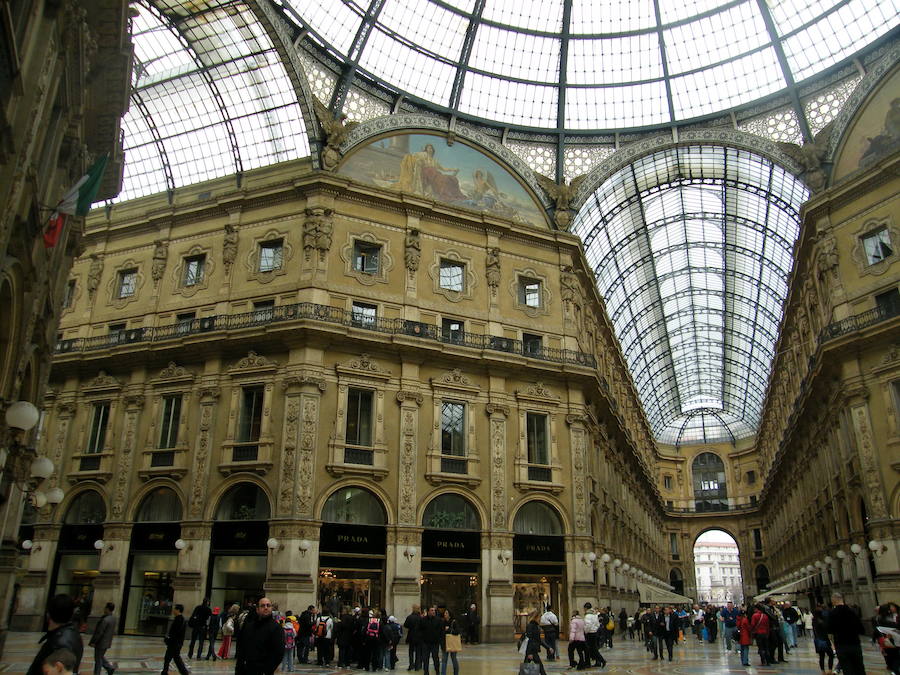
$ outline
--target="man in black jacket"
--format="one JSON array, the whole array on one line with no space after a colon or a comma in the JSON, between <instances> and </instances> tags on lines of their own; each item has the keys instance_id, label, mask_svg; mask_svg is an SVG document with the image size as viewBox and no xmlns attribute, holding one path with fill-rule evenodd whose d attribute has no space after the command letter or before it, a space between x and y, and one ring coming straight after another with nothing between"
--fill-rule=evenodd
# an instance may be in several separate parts
<instances>
[{"instance_id":1,"label":"man in black jacket","mask_svg":"<svg viewBox=\"0 0 900 675\"><path fill-rule=\"evenodd\" d=\"M831 599L834 607L828 615L827 620L827 632L833 635L835 651L844 675L866 675L859 635L864 634L865 630L864 626L858 615L844 603L842 594L833 592Z\"/></svg>"},{"instance_id":2,"label":"man in black jacket","mask_svg":"<svg viewBox=\"0 0 900 675\"><path fill-rule=\"evenodd\" d=\"M423 620L421 626L421 631L423 644L422 661L425 675L428 675L429 669L429 659L433 660L436 675L440 672L439 648L442 642L444 632L443 621L436 615L436 607L433 606L428 609L428 614Z\"/></svg>"},{"instance_id":3,"label":"man in black jacket","mask_svg":"<svg viewBox=\"0 0 900 675\"><path fill-rule=\"evenodd\" d=\"M272 675L281 663L284 655L284 640L283 631L272 615L272 601L264 596L257 605L256 615L248 617L237 636L237 645L235 675Z\"/></svg>"},{"instance_id":4,"label":"man in black jacket","mask_svg":"<svg viewBox=\"0 0 900 675\"><path fill-rule=\"evenodd\" d=\"M678 631L678 619L674 614L671 606L667 606L661 616L660 614L653 629L655 637L656 646L653 653L658 653L659 660L663 660L663 647L665 646L668 656L668 661L672 662L673 656L673 647ZM657 658L655 654L654 659Z\"/></svg>"},{"instance_id":5,"label":"man in black jacket","mask_svg":"<svg viewBox=\"0 0 900 675\"><path fill-rule=\"evenodd\" d=\"M180 653L185 637L187 625L183 615L184 609L183 605L175 604L173 610L175 616L164 639L166 647L163 666L161 673L165 675L168 673L170 663L174 661L176 667L180 675L188 675L189 672L185 665Z\"/></svg>"},{"instance_id":6,"label":"man in black jacket","mask_svg":"<svg viewBox=\"0 0 900 675\"><path fill-rule=\"evenodd\" d=\"M83 652L83 644L79 631L72 621L72 617L75 609L75 604L71 597L65 594L60 594L53 597L48 604L47 613L48 631L40 640L41 646L34 660L28 670L26 675L42 675L42 665L49 654L59 649L67 649L74 653L76 657L74 673L78 673Z\"/></svg>"},{"instance_id":7,"label":"man in black jacket","mask_svg":"<svg viewBox=\"0 0 900 675\"><path fill-rule=\"evenodd\" d=\"M421 666L421 625L422 621L421 612L419 605L413 605L410 613L405 620L403 626L406 630L406 641L408 646L409 658L409 665L408 670L418 670Z\"/></svg>"},{"instance_id":8,"label":"man in black jacket","mask_svg":"<svg viewBox=\"0 0 900 675\"><path fill-rule=\"evenodd\" d=\"M203 651L203 646L208 630L208 623L212 613L209 598L204 598L201 604L195 607L187 624L192 630L188 653L188 659L193 657L195 644L199 639L199 643L195 658L202 659Z\"/></svg>"}]
</instances>

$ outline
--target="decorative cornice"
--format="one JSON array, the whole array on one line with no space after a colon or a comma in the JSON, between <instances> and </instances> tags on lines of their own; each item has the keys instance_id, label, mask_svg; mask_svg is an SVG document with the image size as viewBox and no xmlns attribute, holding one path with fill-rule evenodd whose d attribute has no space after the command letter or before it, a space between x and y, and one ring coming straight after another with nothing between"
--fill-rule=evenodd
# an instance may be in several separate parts
<instances>
[{"instance_id":1,"label":"decorative cornice","mask_svg":"<svg viewBox=\"0 0 900 675\"><path fill-rule=\"evenodd\" d=\"M398 403L402 404L407 401L415 402L418 407L423 403L423 397L421 393L407 390L399 390L396 396Z\"/></svg>"},{"instance_id":2,"label":"decorative cornice","mask_svg":"<svg viewBox=\"0 0 900 675\"><path fill-rule=\"evenodd\" d=\"M84 390L117 389L121 389L123 385L119 380L114 377L107 374L104 370L100 370L97 376L85 385Z\"/></svg>"},{"instance_id":3,"label":"decorative cornice","mask_svg":"<svg viewBox=\"0 0 900 675\"><path fill-rule=\"evenodd\" d=\"M219 398L221 392L219 387L215 385L203 385L198 390L198 394L201 402L213 402Z\"/></svg>"},{"instance_id":4,"label":"decorative cornice","mask_svg":"<svg viewBox=\"0 0 900 675\"><path fill-rule=\"evenodd\" d=\"M168 365L158 374L157 379L160 380L185 379L194 379L194 373L181 366L177 365L174 361L170 361Z\"/></svg>"},{"instance_id":5,"label":"decorative cornice","mask_svg":"<svg viewBox=\"0 0 900 675\"><path fill-rule=\"evenodd\" d=\"M510 413L510 407L506 405L494 403L488 403L485 407L485 411L488 416L499 416L508 417Z\"/></svg>"},{"instance_id":6,"label":"decorative cornice","mask_svg":"<svg viewBox=\"0 0 900 675\"><path fill-rule=\"evenodd\" d=\"M285 377L282 382L282 389L285 391L292 387L300 387L309 385L317 387L321 392L325 392L327 387L326 380L322 377L304 373L299 375L290 375Z\"/></svg>"},{"instance_id":7,"label":"decorative cornice","mask_svg":"<svg viewBox=\"0 0 900 675\"><path fill-rule=\"evenodd\" d=\"M278 364L264 356L258 354L254 351L250 350L247 356L239 360L235 365L228 369L231 373L242 371L259 370L274 370L278 368Z\"/></svg>"},{"instance_id":8,"label":"decorative cornice","mask_svg":"<svg viewBox=\"0 0 900 675\"><path fill-rule=\"evenodd\" d=\"M559 404L560 398L542 382L537 382L529 385L525 390L516 390L516 398L525 398L538 399Z\"/></svg>"},{"instance_id":9,"label":"decorative cornice","mask_svg":"<svg viewBox=\"0 0 900 675\"><path fill-rule=\"evenodd\" d=\"M351 359L342 364L337 364L335 367L339 373L363 374L369 376L375 376L385 378L390 377L391 372L382 368L374 361L370 357L367 353L363 353L356 359Z\"/></svg>"}]
</instances>

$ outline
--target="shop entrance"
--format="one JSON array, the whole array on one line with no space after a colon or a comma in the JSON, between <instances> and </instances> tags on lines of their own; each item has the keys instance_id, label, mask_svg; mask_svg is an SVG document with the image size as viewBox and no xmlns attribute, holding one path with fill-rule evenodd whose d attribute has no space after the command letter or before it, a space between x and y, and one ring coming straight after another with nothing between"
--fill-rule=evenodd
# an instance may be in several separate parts
<instances>
[{"instance_id":1,"label":"shop entrance","mask_svg":"<svg viewBox=\"0 0 900 675\"><path fill-rule=\"evenodd\" d=\"M555 613L562 618L569 615L561 608L565 598L564 587L564 577L560 575L553 576L541 575L515 574L514 578L513 589L514 623L514 632L520 635L524 631L529 618L534 613L543 614L548 607L552 607Z\"/></svg>"},{"instance_id":2,"label":"shop entrance","mask_svg":"<svg viewBox=\"0 0 900 675\"><path fill-rule=\"evenodd\" d=\"M322 568L319 574L319 582L317 599L320 606L326 608L336 617L344 607L376 607L381 605L383 596L382 580L383 576L380 570L346 570Z\"/></svg>"}]
</instances>

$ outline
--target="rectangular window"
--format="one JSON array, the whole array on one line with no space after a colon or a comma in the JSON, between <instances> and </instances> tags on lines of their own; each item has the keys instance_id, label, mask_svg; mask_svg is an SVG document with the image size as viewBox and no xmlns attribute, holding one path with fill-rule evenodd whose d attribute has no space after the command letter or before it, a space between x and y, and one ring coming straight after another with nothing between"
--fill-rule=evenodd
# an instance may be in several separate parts
<instances>
[{"instance_id":1,"label":"rectangular window","mask_svg":"<svg viewBox=\"0 0 900 675\"><path fill-rule=\"evenodd\" d=\"M184 334L189 333L191 329L196 316L195 312L188 312L184 313L176 314L176 329L179 334Z\"/></svg>"},{"instance_id":2,"label":"rectangular window","mask_svg":"<svg viewBox=\"0 0 900 675\"><path fill-rule=\"evenodd\" d=\"M110 409L110 402L101 402L93 404L93 410L90 433L87 446L85 450L85 454L96 454L102 452L104 445Z\"/></svg>"},{"instance_id":3,"label":"rectangular window","mask_svg":"<svg viewBox=\"0 0 900 675\"><path fill-rule=\"evenodd\" d=\"M455 261L442 259L440 262L439 279L439 284L440 288L448 290L462 292L464 289L465 265Z\"/></svg>"},{"instance_id":4,"label":"rectangular window","mask_svg":"<svg viewBox=\"0 0 900 675\"><path fill-rule=\"evenodd\" d=\"M444 401L441 405L441 452L446 455L465 456L465 404L457 402Z\"/></svg>"},{"instance_id":5,"label":"rectangular window","mask_svg":"<svg viewBox=\"0 0 900 675\"><path fill-rule=\"evenodd\" d=\"M206 255L202 254L184 258L184 263L183 286L188 287L196 285L203 281Z\"/></svg>"},{"instance_id":6,"label":"rectangular window","mask_svg":"<svg viewBox=\"0 0 900 675\"><path fill-rule=\"evenodd\" d=\"M254 313L253 320L257 322L271 321L274 315L274 310L275 304L274 300L266 300L262 301L253 302L253 311Z\"/></svg>"},{"instance_id":7,"label":"rectangular window","mask_svg":"<svg viewBox=\"0 0 900 675\"><path fill-rule=\"evenodd\" d=\"M73 306L74 298L76 287L76 280L68 280L66 287L63 302L63 309L67 309Z\"/></svg>"},{"instance_id":8,"label":"rectangular window","mask_svg":"<svg viewBox=\"0 0 900 675\"><path fill-rule=\"evenodd\" d=\"M279 239L260 243L259 248L259 272L268 272L281 269L283 262L283 240Z\"/></svg>"},{"instance_id":9,"label":"rectangular window","mask_svg":"<svg viewBox=\"0 0 900 675\"><path fill-rule=\"evenodd\" d=\"M238 436L237 441L243 443L250 443L258 441L260 436L263 406L264 386L249 386L242 388L242 398L239 422Z\"/></svg>"},{"instance_id":10,"label":"rectangular window","mask_svg":"<svg viewBox=\"0 0 900 675\"><path fill-rule=\"evenodd\" d=\"M381 246L358 240L354 242L353 261L353 269L358 272L374 275L378 274L380 268Z\"/></svg>"},{"instance_id":11,"label":"rectangular window","mask_svg":"<svg viewBox=\"0 0 900 675\"><path fill-rule=\"evenodd\" d=\"M754 552L762 553L763 547L761 535L761 530L757 528L753 530Z\"/></svg>"},{"instance_id":12,"label":"rectangular window","mask_svg":"<svg viewBox=\"0 0 900 675\"><path fill-rule=\"evenodd\" d=\"M364 446L368 447L372 446L372 423L374 392L370 390L350 388L348 392L347 419L346 424L346 444L351 445Z\"/></svg>"},{"instance_id":13,"label":"rectangular window","mask_svg":"<svg viewBox=\"0 0 900 675\"><path fill-rule=\"evenodd\" d=\"M374 328L376 323L377 313L377 306L359 302L353 302L352 307L351 318L354 325L369 328Z\"/></svg>"},{"instance_id":14,"label":"rectangular window","mask_svg":"<svg viewBox=\"0 0 900 675\"><path fill-rule=\"evenodd\" d=\"M117 298L125 298L133 296L136 292L137 274L137 269L121 270L118 275Z\"/></svg>"},{"instance_id":15,"label":"rectangular window","mask_svg":"<svg viewBox=\"0 0 900 675\"><path fill-rule=\"evenodd\" d=\"M529 463L547 465L549 461L547 425L547 415L538 413L526 413L526 429L528 460Z\"/></svg>"},{"instance_id":16,"label":"rectangular window","mask_svg":"<svg viewBox=\"0 0 900 675\"><path fill-rule=\"evenodd\" d=\"M885 228L881 228L864 236L863 235L862 240L867 262L870 266L876 264L889 257L893 254L893 250L889 231Z\"/></svg>"},{"instance_id":17,"label":"rectangular window","mask_svg":"<svg viewBox=\"0 0 900 675\"><path fill-rule=\"evenodd\" d=\"M751 470L746 472L746 478L747 484L751 485L755 484L756 480L756 474L755 470Z\"/></svg>"},{"instance_id":18,"label":"rectangular window","mask_svg":"<svg viewBox=\"0 0 900 675\"><path fill-rule=\"evenodd\" d=\"M116 344L120 342L124 342L126 327L127 327L126 323L108 324L109 344Z\"/></svg>"},{"instance_id":19,"label":"rectangular window","mask_svg":"<svg viewBox=\"0 0 900 675\"><path fill-rule=\"evenodd\" d=\"M893 314L900 310L900 292L896 287L886 292L875 295L876 307L887 314Z\"/></svg>"},{"instance_id":20,"label":"rectangular window","mask_svg":"<svg viewBox=\"0 0 900 675\"><path fill-rule=\"evenodd\" d=\"M667 475L665 476L664 477L664 488L668 490L672 489L672 480L671 476Z\"/></svg>"},{"instance_id":21,"label":"rectangular window","mask_svg":"<svg viewBox=\"0 0 900 675\"><path fill-rule=\"evenodd\" d=\"M671 555L676 556L679 554L678 541L678 533L670 533L669 535L670 551Z\"/></svg>"},{"instance_id":22,"label":"rectangular window","mask_svg":"<svg viewBox=\"0 0 900 675\"><path fill-rule=\"evenodd\" d=\"M159 448L174 448L178 440L178 432L182 401L182 397L179 393L175 395L167 395L163 397L163 411L162 415Z\"/></svg>"},{"instance_id":23,"label":"rectangular window","mask_svg":"<svg viewBox=\"0 0 900 675\"><path fill-rule=\"evenodd\" d=\"M522 340L523 354L533 356L538 356L542 354L543 346L543 340L542 336L528 333L523 333Z\"/></svg>"},{"instance_id":24,"label":"rectangular window","mask_svg":"<svg viewBox=\"0 0 900 675\"><path fill-rule=\"evenodd\" d=\"M464 321L457 319L444 318L442 321L442 340L446 342L455 343L461 343L464 339Z\"/></svg>"},{"instance_id":25,"label":"rectangular window","mask_svg":"<svg viewBox=\"0 0 900 675\"><path fill-rule=\"evenodd\" d=\"M537 308L541 307L541 282L535 279L519 277L518 298L519 303L529 307Z\"/></svg>"}]
</instances>

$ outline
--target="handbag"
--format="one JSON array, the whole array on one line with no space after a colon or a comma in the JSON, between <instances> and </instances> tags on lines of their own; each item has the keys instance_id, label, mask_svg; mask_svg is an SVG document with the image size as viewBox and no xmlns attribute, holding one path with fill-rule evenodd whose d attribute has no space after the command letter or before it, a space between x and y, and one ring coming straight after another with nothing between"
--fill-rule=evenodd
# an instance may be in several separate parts
<instances>
[{"instance_id":1,"label":"handbag","mask_svg":"<svg viewBox=\"0 0 900 675\"><path fill-rule=\"evenodd\" d=\"M523 637L520 642L518 650L520 654L524 656L527 652L529 638Z\"/></svg>"},{"instance_id":2,"label":"handbag","mask_svg":"<svg viewBox=\"0 0 900 675\"><path fill-rule=\"evenodd\" d=\"M452 634L448 633L445 637L445 652L462 652L461 640L460 635Z\"/></svg>"}]
</instances>

